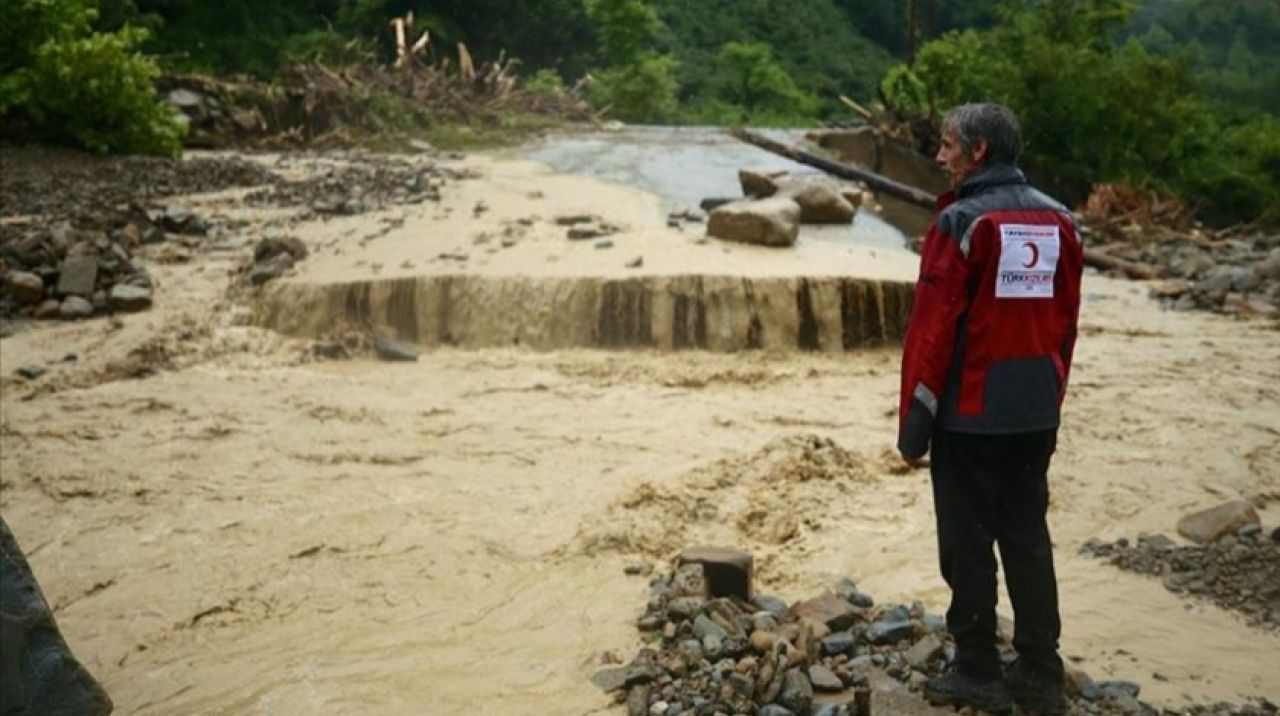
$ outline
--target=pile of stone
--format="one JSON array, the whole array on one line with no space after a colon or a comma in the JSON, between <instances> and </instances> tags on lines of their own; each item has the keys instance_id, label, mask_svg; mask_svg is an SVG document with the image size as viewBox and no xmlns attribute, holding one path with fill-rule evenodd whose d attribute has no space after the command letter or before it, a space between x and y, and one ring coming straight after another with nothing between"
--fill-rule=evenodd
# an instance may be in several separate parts
<instances>
[{"instance_id":1,"label":"pile of stone","mask_svg":"<svg viewBox=\"0 0 1280 716\"><path fill-rule=\"evenodd\" d=\"M651 579L647 607L636 624L647 644L626 664L606 657L607 666L594 673L591 681L625 707L628 716L715 716L737 714L760 716L868 716L949 714L952 710L930 707L920 693L925 680L950 668L956 652L942 617L926 613L921 604L879 606L851 580L842 580L829 592L790 605L776 597L754 593L752 582L753 560L749 554L732 549L700 547L683 551L673 572ZM1080 670L1068 669L1067 688L1071 714L1137 714L1159 716L1162 712L1139 700L1140 686L1126 681L1094 682ZM1223 704L1185 708L1163 714L1263 716L1278 710L1266 701L1242 707ZM1005 635L999 648L1006 664L1015 657ZM627 572L640 575L651 570L646 565L634 565Z\"/></svg>"},{"instance_id":2,"label":"pile of stone","mask_svg":"<svg viewBox=\"0 0 1280 716\"><path fill-rule=\"evenodd\" d=\"M1087 241L1092 256L1113 263L1116 271L1134 278L1159 279L1152 287L1151 294L1172 310L1201 309L1224 313L1270 317L1280 316L1280 230L1266 231L1252 226L1214 230L1196 224L1188 208L1176 201L1130 187L1106 184L1097 186L1081 210L1080 217L1089 234Z\"/></svg>"},{"instance_id":3,"label":"pile of stone","mask_svg":"<svg viewBox=\"0 0 1280 716\"><path fill-rule=\"evenodd\" d=\"M268 186L250 193L245 199L249 204L294 207L304 207L305 213L321 216L357 215L392 205L418 204L428 201L439 202L441 188L449 181L474 177L471 172L438 165L433 162L425 164L409 160L384 157L373 160L356 157L351 160L298 180L277 179Z\"/></svg>"},{"instance_id":4,"label":"pile of stone","mask_svg":"<svg viewBox=\"0 0 1280 716\"><path fill-rule=\"evenodd\" d=\"M1179 532L1194 544L1181 544L1162 534L1139 536L1135 542L1122 538L1110 543L1095 539L1084 543L1080 553L1104 560L1122 569L1158 577L1169 591L1212 601L1216 606L1241 613L1252 626L1268 629L1280 628L1280 528L1268 536L1262 530L1254 507L1246 501L1234 501L1185 517L1179 524Z\"/></svg>"},{"instance_id":5,"label":"pile of stone","mask_svg":"<svg viewBox=\"0 0 1280 716\"><path fill-rule=\"evenodd\" d=\"M145 157L103 158L65 151L36 148L3 148L0 157L6 171L0 173L0 215L7 217L0 225L0 319L25 318L73 320L111 313L147 310L152 304L152 279L137 257L140 247L164 242L175 236L186 242L199 242L210 232L211 224L179 202L165 201L166 197L266 182L272 175L241 160L194 160L185 162Z\"/></svg>"},{"instance_id":6,"label":"pile of stone","mask_svg":"<svg viewBox=\"0 0 1280 716\"><path fill-rule=\"evenodd\" d=\"M856 187L840 187L823 177L797 178L784 171L773 171L744 169L739 171L739 180L746 199L719 203L712 208L707 223L707 235L719 239L769 246L784 247L794 245L801 224L850 224L863 200L863 189Z\"/></svg>"}]
</instances>

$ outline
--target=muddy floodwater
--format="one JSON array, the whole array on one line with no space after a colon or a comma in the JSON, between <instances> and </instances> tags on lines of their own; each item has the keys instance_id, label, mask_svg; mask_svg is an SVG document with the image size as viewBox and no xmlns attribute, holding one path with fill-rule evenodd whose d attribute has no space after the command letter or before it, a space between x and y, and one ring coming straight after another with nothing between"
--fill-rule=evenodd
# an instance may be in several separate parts
<instances>
[{"instance_id":1,"label":"muddy floodwater","mask_svg":"<svg viewBox=\"0 0 1280 716\"><path fill-rule=\"evenodd\" d=\"M585 288L571 283L697 277L778 281L856 278L897 284L914 278L916 261L893 230L863 211L853 227L807 238L786 252L706 242L699 224L667 228L666 211L737 191L736 168L781 161L715 133L638 132L555 137L525 150L458 160L438 202L387 206L349 217L249 206L237 191L187 198L190 208L225 228L181 261L154 259L155 308L125 317L27 327L0 342L0 510L28 555L68 641L125 714L621 714L587 679L609 654L628 659L641 643L634 624L646 605L647 579L623 573L639 559L663 569L677 549L699 543L735 545L755 554L759 589L794 601L848 576L881 603L922 601L934 614L944 611L948 593L938 574L929 478L903 471L894 450L899 354L891 339L862 347L821 340L831 306L810 304L815 342L800 344L796 291L777 293L763 328L791 338L749 350L596 349L464 339L511 329L483 305L504 301L536 308ZM1280 524L1280 333L1269 323L1160 310L1145 285L1088 275L1079 343L1052 473L1050 516L1062 593L1063 653L1093 677L1138 681L1144 699L1163 706L1265 697L1280 702L1280 635L1250 627L1236 614L1167 592L1157 578L1125 573L1077 554L1085 541L1173 531L1179 516L1229 498L1255 499L1268 533ZM298 298L415 280L414 276L492 292L454 298L449 326L413 363L387 363L357 349L349 360L317 360L314 345L364 331L396 330L394 315L431 325L426 294L402 295L362 325L338 325L326 304ZM262 235L299 237L311 252L293 271L260 290L245 288L239 268ZM606 246L568 241L556 215L589 211L624 226ZM343 157L254 157L275 172L322 173ZM842 457L839 470L807 471L808 447L828 440ZM18 365L45 366L39 382L12 377Z\"/></svg>"}]
</instances>

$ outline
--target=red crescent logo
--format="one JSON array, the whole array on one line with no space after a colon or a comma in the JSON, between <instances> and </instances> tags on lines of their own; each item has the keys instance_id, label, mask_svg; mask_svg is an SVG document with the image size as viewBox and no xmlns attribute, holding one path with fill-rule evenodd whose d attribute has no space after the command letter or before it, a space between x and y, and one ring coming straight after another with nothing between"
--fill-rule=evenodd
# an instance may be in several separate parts
<instances>
[{"instance_id":1,"label":"red crescent logo","mask_svg":"<svg viewBox=\"0 0 1280 716\"><path fill-rule=\"evenodd\" d=\"M1024 264L1025 269L1035 267L1039 260L1039 251L1038 246L1034 243L1029 241L1024 243L1024 246L1029 248L1031 251L1031 259L1028 263Z\"/></svg>"}]
</instances>

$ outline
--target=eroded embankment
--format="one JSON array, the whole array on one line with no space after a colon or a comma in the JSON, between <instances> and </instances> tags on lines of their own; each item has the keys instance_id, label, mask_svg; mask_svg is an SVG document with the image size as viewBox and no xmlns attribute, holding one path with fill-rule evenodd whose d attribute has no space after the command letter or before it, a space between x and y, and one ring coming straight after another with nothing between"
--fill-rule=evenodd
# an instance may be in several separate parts
<instances>
[{"instance_id":1,"label":"eroded embankment","mask_svg":"<svg viewBox=\"0 0 1280 716\"><path fill-rule=\"evenodd\" d=\"M469 275L448 275L392 278L336 284L280 283L267 287L256 306L254 320L262 326L295 336L320 337L355 327L429 346L485 347L519 345L540 349L575 347L686 349L733 351L754 349L839 351L897 342L904 335L913 290L909 283L840 277L757 277L689 275L618 278L590 277L488 277Z\"/></svg>"}]
</instances>

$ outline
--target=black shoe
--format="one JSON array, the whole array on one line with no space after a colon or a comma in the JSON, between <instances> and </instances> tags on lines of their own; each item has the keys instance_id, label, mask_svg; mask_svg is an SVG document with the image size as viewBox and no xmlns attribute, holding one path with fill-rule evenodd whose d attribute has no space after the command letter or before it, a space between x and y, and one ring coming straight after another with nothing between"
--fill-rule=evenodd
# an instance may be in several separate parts
<instances>
[{"instance_id":1,"label":"black shoe","mask_svg":"<svg viewBox=\"0 0 1280 716\"><path fill-rule=\"evenodd\" d=\"M992 713L1003 714L1012 710L1013 704L1009 691L1004 681L998 678L988 678L972 676L958 671L953 671L941 676L930 679L924 685L924 697L933 705L967 706Z\"/></svg>"},{"instance_id":2,"label":"black shoe","mask_svg":"<svg viewBox=\"0 0 1280 716\"><path fill-rule=\"evenodd\" d=\"M1018 660L1008 671L1005 680L1012 698L1023 712L1048 716L1059 716L1068 712L1068 706L1062 677L1052 677L1035 671L1027 666L1024 661Z\"/></svg>"}]
</instances>

